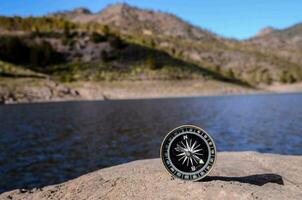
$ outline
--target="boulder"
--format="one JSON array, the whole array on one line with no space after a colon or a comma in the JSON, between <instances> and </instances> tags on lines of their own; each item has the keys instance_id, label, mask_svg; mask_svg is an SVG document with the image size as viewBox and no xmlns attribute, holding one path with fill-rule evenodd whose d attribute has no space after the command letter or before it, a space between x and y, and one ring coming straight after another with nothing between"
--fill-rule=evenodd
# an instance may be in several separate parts
<instances>
[{"instance_id":1,"label":"boulder","mask_svg":"<svg viewBox=\"0 0 302 200\"><path fill-rule=\"evenodd\" d=\"M142 199L168 199L173 200L184 199L188 200L205 199L228 199L232 200L237 199L301 199L302 195L302 156L291 156L268 154L264 154L252 152L223 152L218 154L216 165L210 175L202 181L194 182L185 181L172 178L166 171L163 166L160 159L152 159L135 161L120 165L102 169L63 183L38 189L28 190L16 190L4 193L0 195L0 199L21 199L25 200L56 199L72 199L76 200L87 199L127 199L131 200Z\"/></svg>"}]
</instances>

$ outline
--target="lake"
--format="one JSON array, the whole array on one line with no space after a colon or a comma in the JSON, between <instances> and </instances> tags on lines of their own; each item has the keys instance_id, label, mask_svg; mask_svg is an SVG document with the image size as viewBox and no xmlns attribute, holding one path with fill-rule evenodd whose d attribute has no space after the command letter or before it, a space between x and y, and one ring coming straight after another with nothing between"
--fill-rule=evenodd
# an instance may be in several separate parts
<instances>
[{"instance_id":1,"label":"lake","mask_svg":"<svg viewBox=\"0 0 302 200\"><path fill-rule=\"evenodd\" d=\"M272 94L270 95L249 95L206 97L175 98L140 100L123 100L71 102L4 105L0 105L0 192L18 188L27 188L38 187L62 182L101 168L140 159L159 157L159 150L161 142L167 132L177 126L184 124L192 124L200 126L214 137L218 151L256 151L270 153L302 155L302 94Z\"/></svg>"}]
</instances>

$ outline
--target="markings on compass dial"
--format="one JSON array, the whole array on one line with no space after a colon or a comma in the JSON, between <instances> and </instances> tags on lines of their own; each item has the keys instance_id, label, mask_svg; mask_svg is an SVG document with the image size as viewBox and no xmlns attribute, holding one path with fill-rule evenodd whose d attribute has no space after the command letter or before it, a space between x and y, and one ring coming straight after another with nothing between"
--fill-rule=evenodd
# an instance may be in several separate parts
<instances>
[{"instance_id":1,"label":"markings on compass dial","mask_svg":"<svg viewBox=\"0 0 302 200\"><path fill-rule=\"evenodd\" d=\"M215 161L216 156L216 152L214 143L207 133L197 127L188 125L188 126L179 127L179 128L168 134L162 144L161 155L164 164L167 169L170 173L178 178L189 180L198 180L204 177L212 168Z\"/></svg>"}]
</instances>

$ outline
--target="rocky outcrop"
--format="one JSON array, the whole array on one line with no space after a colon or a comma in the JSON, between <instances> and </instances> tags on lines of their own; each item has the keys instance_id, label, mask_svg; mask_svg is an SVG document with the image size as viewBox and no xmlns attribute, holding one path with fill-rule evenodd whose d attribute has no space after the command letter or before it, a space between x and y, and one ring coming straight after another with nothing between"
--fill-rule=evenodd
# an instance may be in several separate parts
<instances>
[{"instance_id":1,"label":"rocky outcrop","mask_svg":"<svg viewBox=\"0 0 302 200\"><path fill-rule=\"evenodd\" d=\"M32 102L49 101L72 100L81 99L80 93L76 90L65 86L65 85L55 82L51 80L40 80L39 84L35 85L18 84L18 85L14 87L10 87L7 85L0 85L0 104L4 104L24 102Z\"/></svg>"},{"instance_id":2,"label":"rocky outcrop","mask_svg":"<svg viewBox=\"0 0 302 200\"><path fill-rule=\"evenodd\" d=\"M256 37L259 37L267 35L273 33L275 30L276 32L276 29L272 27L268 27L261 29L256 35Z\"/></svg>"},{"instance_id":3,"label":"rocky outcrop","mask_svg":"<svg viewBox=\"0 0 302 200\"><path fill-rule=\"evenodd\" d=\"M43 188L28 190L16 190L4 193L0 195L0 199L19 199L25 200L30 199L34 200L47 199L88 199L92 200L97 199L181 199L263 199L301 199L302 193L302 156L285 156L269 154L263 154L252 152L223 152L218 154L217 164L212 172L207 178L202 181L196 182L190 182L174 179L166 172L161 163L160 159L155 159L136 161L125 164L99 170L58 185L48 186Z\"/></svg>"}]
</instances>

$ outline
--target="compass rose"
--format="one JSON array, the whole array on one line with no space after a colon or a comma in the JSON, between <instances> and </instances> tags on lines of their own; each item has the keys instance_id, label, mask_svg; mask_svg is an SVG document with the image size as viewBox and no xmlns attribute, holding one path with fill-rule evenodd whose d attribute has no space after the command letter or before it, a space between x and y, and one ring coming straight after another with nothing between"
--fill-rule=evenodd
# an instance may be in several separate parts
<instances>
[{"instance_id":1,"label":"compass rose","mask_svg":"<svg viewBox=\"0 0 302 200\"><path fill-rule=\"evenodd\" d=\"M216 158L216 148L213 140L210 135L200 128L192 125L184 125L174 129L167 134L162 143L160 152L162 161L165 167L170 174L177 178L188 180L199 180L206 176L210 172L214 165Z\"/></svg>"},{"instance_id":2,"label":"compass rose","mask_svg":"<svg viewBox=\"0 0 302 200\"><path fill-rule=\"evenodd\" d=\"M191 165L192 171L195 169L194 164L204 164L204 161L198 156L202 156L204 154L200 153L204 150L198 147L200 147L200 144L197 144L197 141L194 141L193 143L192 139L190 139L188 140L187 136L184 136L184 138L185 142L181 141L179 145L178 143L177 146L175 149L176 151L181 152L175 156L181 157L177 160L180 161L182 161L183 166L185 163L187 166Z\"/></svg>"}]
</instances>

